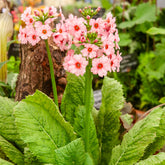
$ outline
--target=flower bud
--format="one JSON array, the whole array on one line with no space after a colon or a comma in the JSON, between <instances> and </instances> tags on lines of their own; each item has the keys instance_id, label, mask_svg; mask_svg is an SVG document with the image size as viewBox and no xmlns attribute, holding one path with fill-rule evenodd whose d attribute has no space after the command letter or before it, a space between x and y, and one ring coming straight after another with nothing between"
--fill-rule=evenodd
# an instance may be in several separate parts
<instances>
[{"instance_id":1,"label":"flower bud","mask_svg":"<svg viewBox=\"0 0 165 165\"><path fill-rule=\"evenodd\" d=\"M86 17L89 21L90 17L88 14Z\"/></svg>"},{"instance_id":2,"label":"flower bud","mask_svg":"<svg viewBox=\"0 0 165 165\"><path fill-rule=\"evenodd\" d=\"M98 39L96 39L95 38L94 43L97 43L98 41Z\"/></svg>"},{"instance_id":3,"label":"flower bud","mask_svg":"<svg viewBox=\"0 0 165 165\"><path fill-rule=\"evenodd\" d=\"M34 10L34 15L36 16L40 16L40 14L38 10Z\"/></svg>"},{"instance_id":4,"label":"flower bud","mask_svg":"<svg viewBox=\"0 0 165 165\"><path fill-rule=\"evenodd\" d=\"M41 12L44 13L44 11L45 10L41 9Z\"/></svg>"},{"instance_id":5,"label":"flower bud","mask_svg":"<svg viewBox=\"0 0 165 165\"><path fill-rule=\"evenodd\" d=\"M49 11L49 16L52 16L53 15L53 11Z\"/></svg>"},{"instance_id":6,"label":"flower bud","mask_svg":"<svg viewBox=\"0 0 165 165\"><path fill-rule=\"evenodd\" d=\"M101 9L101 7L98 7L96 10L98 13Z\"/></svg>"}]
</instances>

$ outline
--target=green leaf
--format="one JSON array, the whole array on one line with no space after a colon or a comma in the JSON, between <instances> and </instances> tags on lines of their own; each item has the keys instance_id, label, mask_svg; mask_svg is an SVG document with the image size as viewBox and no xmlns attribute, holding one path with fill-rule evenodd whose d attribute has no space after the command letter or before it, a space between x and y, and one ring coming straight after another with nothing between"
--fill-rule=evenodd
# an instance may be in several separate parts
<instances>
[{"instance_id":1,"label":"green leaf","mask_svg":"<svg viewBox=\"0 0 165 165\"><path fill-rule=\"evenodd\" d=\"M98 135L99 141L101 148L101 163L104 164L108 164L108 163L110 159L112 150L115 145L119 144L119 136L120 122L119 118L121 114L120 110L121 110L124 104L124 100L122 87L120 83L115 80L111 78L105 77L103 82L102 93L102 102L100 110L98 115L97 128Z\"/></svg>"},{"instance_id":2,"label":"green leaf","mask_svg":"<svg viewBox=\"0 0 165 165\"><path fill-rule=\"evenodd\" d=\"M78 139L77 139L73 141L65 146L55 150L56 158L56 165L76 165L74 164L80 165L84 165L86 155L83 142L80 138Z\"/></svg>"},{"instance_id":3,"label":"green leaf","mask_svg":"<svg viewBox=\"0 0 165 165\"><path fill-rule=\"evenodd\" d=\"M165 103L165 97L163 97L158 101L161 103Z\"/></svg>"},{"instance_id":4,"label":"green leaf","mask_svg":"<svg viewBox=\"0 0 165 165\"><path fill-rule=\"evenodd\" d=\"M119 46L128 46L132 41L130 37L130 34L128 33L119 33L120 41L119 42Z\"/></svg>"},{"instance_id":5,"label":"green leaf","mask_svg":"<svg viewBox=\"0 0 165 165\"><path fill-rule=\"evenodd\" d=\"M21 138L25 141L23 142L27 143L30 150L34 155L38 157L39 161L43 163L54 163L56 162L55 158L55 154L54 150L67 144L74 139L75 139L75 135L72 128L69 123L66 122L63 118L54 102L47 96L41 92L39 91L35 91L37 92L33 95L28 97L20 102L14 109L15 110L16 124Z\"/></svg>"},{"instance_id":6,"label":"green leaf","mask_svg":"<svg viewBox=\"0 0 165 165\"><path fill-rule=\"evenodd\" d=\"M106 9L110 9L112 6L112 5L109 0L101 0L102 7Z\"/></svg>"},{"instance_id":7,"label":"green leaf","mask_svg":"<svg viewBox=\"0 0 165 165\"><path fill-rule=\"evenodd\" d=\"M156 21L156 6L155 4L151 5L148 1L148 3L141 3L137 8L135 14L135 19L137 24L141 24L145 22L152 22Z\"/></svg>"},{"instance_id":8,"label":"green leaf","mask_svg":"<svg viewBox=\"0 0 165 165\"><path fill-rule=\"evenodd\" d=\"M149 145L146 150L142 159L145 159L149 156L153 154L160 149L162 149L165 144L165 126L164 128L165 124L165 108L162 109L161 107L160 110L162 110L162 114L160 118L160 122L156 132L156 139L155 137L154 142Z\"/></svg>"},{"instance_id":9,"label":"green leaf","mask_svg":"<svg viewBox=\"0 0 165 165\"><path fill-rule=\"evenodd\" d=\"M9 88L9 85L1 81L0 82L0 86L3 87Z\"/></svg>"},{"instance_id":10,"label":"green leaf","mask_svg":"<svg viewBox=\"0 0 165 165\"><path fill-rule=\"evenodd\" d=\"M61 106L61 111L66 120L70 122L72 124L74 123L75 113L75 111L79 104L80 105L84 105L84 100L83 95L84 97L85 78L81 76L77 76L73 74L69 73L67 75L67 83L63 96Z\"/></svg>"},{"instance_id":11,"label":"green leaf","mask_svg":"<svg viewBox=\"0 0 165 165\"><path fill-rule=\"evenodd\" d=\"M85 78L81 76L77 76L74 74L68 73L67 76L67 85L64 92L61 105L61 111L65 119L71 123L73 126L74 121L76 108L79 106L77 105L84 105L84 101L85 83ZM93 96L93 92L92 94L92 107L94 102Z\"/></svg>"},{"instance_id":12,"label":"green leaf","mask_svg":"<svg viewBox=\"0 0 165 165\"><path fill-rule=\"evenodd\" d=\"M151 58L150 57L150 62L149 60L146 66L144 66L145 72L146 73L147 73L148 78L151 82L152 81L155 79L162 79L165 75L165 64L164 62L165 58L164 53L165 55L165 48L164 50L165 44L165 40L162 40L162 43L157 44L156 46L155 57ZM145 54L146 56L149 54ZM144 70L143 71L144 73Z\"/></svg>"},{"instance_id":13,"label":"green leaf","mask_svg":"<svg viewBox=\"0 0 165 165\"><path fill-rule=\"evenodd\" d=\"M12 143L16 143L17 146L21 148L23 148L23 143L21 139L20 138L15 125L15 119L13 115L13 109L15 105L17 105L18 104L10 99L3 97L0 96L0 126L1 130L0 128L0 135L1 135L7 140Z\"/></svg>"},{"instance_id":14,"label":"green leaf","mask_svg":"<svg viewBox=\"0 0 165 165\"><path fill-rule=\"evenodd\" d=\"M155 35L160 34L165 35L165 28L161 28L153 27L151 28L146 32L150 35Z\"/></svg>"},{"instance_id":15,"label":"green leaf","mask_svg":"<svg viewBox=\"0 0 165 165\"><path fill-rule=\"evenodd\" d=\"M7 63L8 61L9 60L2 62L0 62L0 70L3 66L3 65Z\"/></svg>"},{"instance_id":16,"label":"green leaf","mask_svg":"<svg viewBox=\"0 0 165 165\"><path fill-rule=\"evenodd\" d=\"M1 136L0 137L0 147L1 149L10 160L11 161L16 164L20 165L24 164L24 158L22 153L10 143Z\"/></svg>"},{"instance_id":17,"label":"green leaf","mask_svg":"<svg viewBox=\"0 0 165 165\"><path fill-rule=\"evenodd\" d=\"M12 90L14 90L16 86L17 76L18 78L18 73L16 73L10 72L7 77L7 83L10 85Z\"/></svg>"},{"instance_id":18,"label":"green leaf","mask_svg":"<svg viewBox=\"0 0 165 165\"><path fill-rule=\"evenodd\" d=\"M138 165L164 165L165 163L165 153L161 152L156 155L152 155L147 159L143 160L138 163L135 164Z\"/></svg>"},{"instance_id":19,"label":"green leaf","mask_svg":"<svg viewBox=\"0 0 165 165\"><path fill-rule=\"evenodd\" d=\"M127 21L120 23L118 27L121 29L129 28L133 27L136 23L136 20L129 20L131 21Z\"/></svg>"},{"instance_id":20,"label":"green leaf","mask_svg":"<svg viewBox=\"0 0 165 165\"><path fill-rule=\"evenodd\" d=\"M90 125L89 140L89 149L90 153L89 153L93 159L96 165L97 163L98 165L99 153L99 146L97 137L96 130L92 115L90 117L90 122L88 124ZM77 109L77 111L74 125L74 129L75 131L84 141L85 143L85 116L86 112L85 110L85 106L79 106Z\"/></svg>"},{"instance_id":21,"label":"green leaf","mask_svg":"<svg viewBox=\"0 0 165 165\"><path fill-rule=\"evenodd\" d=\"M144 22L144 23L136 25L135 29L137 33L138 32L146 33L148 29L152 27L153 25L153 23L151 22Z\"/></svg>"},{"instance_id":22,"label":"green leaf","mask_svg":"<svg viewBox=\"0 0 165 165\"><path fill-rule=\"evenodd\" d=\"M127 113L125 114L120 116L120 118L124 126L124 128L129 129L131 127L133 120L132 116Z\"/></svg>"},{"instance_id":23,"label":"green leaf","mask_svg":"<svg viewBox=\"0 0 165 165\"><path fill-rule=\"evenodd\" d=\"M132 19L134 20L123 22L120 24L119 23L119 28L123 29L126 28L130 28L137 24L141 24L145 22L152 22L156 21L156 6L154 5L149 4L151 3L143 3L139 5L138 6L135 13L135 17Z\"/></svg>"},{"instance_id":24,"label":"green leaf","mask_svg":"<svg viewBox=\"0 0 165 165\"><path fill-rule=\"evenodd\" d=\"M88 153L86 153L86 159L84 165L94 165L93 160L92 159Z\"/></svg>"},{"instance_id":25,"label":"green leaf","mask_svg":"<svg viewBox=\"0 0 165 165\"><path fill-rule=\"evenodd\" d=\"M11 40L7 42L7 50L9 50L10 46L12 43L16 43L16 40Z\"/></svg>"},{"instance_id":26,"label":"green leaf","mask_svg":"<svg viewBox=\"0 0 165 165\"><path fill-rule=\"evenodd\" d=\"M0 164L3 165L14 165L14 164L5 160L0 158Z\"/></svg>"},{"instance_id":27,"label":"green leaf","mask_svg":"<svg viewBox=\"0 0 165 165\"><path fill-rule=\"evenodd\" d=\"M40 164L36 156L33 155L28 147L25 147L24 150L24 164L27 165L40 165L41 163Z\"/></svg>"},{"instance_id":28,"label":"green leaf","mask_svg":"<svg viewBox=\"0 0 165 165\"><path fill-rule=\"evenodd\" d=\"M161 116L163 112L160 108L153 110L149 115L142 120L138 121L128 133L124 135L122 143L113 149L112 154L111 160L109 164L110 165L116 165L114 164L121 165L132 165L138 161L143 155L146 148L149 144L153 143L154 139L155 139L157 130L159 126Z\"/></svg>"}]
</instances>

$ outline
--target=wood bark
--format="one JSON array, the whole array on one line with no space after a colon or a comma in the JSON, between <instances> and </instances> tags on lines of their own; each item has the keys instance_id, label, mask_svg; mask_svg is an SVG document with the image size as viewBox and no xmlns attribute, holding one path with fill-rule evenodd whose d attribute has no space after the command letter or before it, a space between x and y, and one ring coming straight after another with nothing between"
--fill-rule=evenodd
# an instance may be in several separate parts
<instances>
[{"instance_id":1,"label":"wood bark","mask_svg":"<svg viewBox=\"0 0 165 165\"><path fill-rule=\"evenodd\" d=\"M46 48L45 43L44 41L40 41L37 45L33 46L29 45L21 45L20 55L21 61L20 67L20 71L16 85L16 90L15 101L19 101L25 98L25 96L33 94L37 89L43 92L50 97L53 98L51 79L49 65ZM61 103L62 96L66 85L66 76L65 71L62 65L65 54L65 52L61 52L54 44L53 41L49 40L49 45L53 63L54 69L54 73L56 81L58 97L58 102Z\"/></svg>"}]
</instances>

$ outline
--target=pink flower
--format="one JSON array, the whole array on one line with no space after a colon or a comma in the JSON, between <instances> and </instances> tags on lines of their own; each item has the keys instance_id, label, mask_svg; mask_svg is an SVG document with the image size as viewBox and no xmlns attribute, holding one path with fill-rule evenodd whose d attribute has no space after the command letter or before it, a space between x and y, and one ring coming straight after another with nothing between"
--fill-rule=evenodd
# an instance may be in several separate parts
<instances>
[{"instance_id":1,"label":"pink flower","mask_svg":"<svg viewBox=\"0 0 165 165\"><path fill-rule=\"evenodd\" d=\"M25 23L28 16L29 17L31 14L31 7L29 7L27 8L26 9L22 15L21 16L21 21L22 19Z\"/></svg>"},{"instance_id":2,"label":"pink flower","mask_svg":"<svg viewBox=\"0 0 165 165\"><path fill-rule=\"evenodd\" d=\"M35 28L39 28L43 25L41 21L36 21L34 25Z\"/></svg>"},{"instance_id":3,"label":"pink flower","mask_svg":"<svg viewBox=\"0 0 165 165\"><path fill-rule=\"evenodd\" d=\"M64 23L65 19L64 15L63 15L61 7L58 8L60 9L59 12L61 19L61 21L59 22Z\"/></svg>"},{"instance_id":4,"label":"pink flower","mask_svg":"<svg viewBox=\"0 0 165 165\"><path fill-rule=\"evenodd\" d=\"M95 19L91 19L90 22L91 27L92 25L91 30L92 32L96 32L100 35L102 35L103 31L104 31L104 27L103 20L101 18L97 18L95 21Z\"/></svg>"},{"instance_id":5,"label":"pink flower","mask_svg":"<svg viewBox=\"0 0 165 165\"><path fill-rule=\"evenodd\" d=\"M48 39L48 36L49 38L52 34L51 27L47 24L45 25L43 25L36 29L37 30L37 34L43 39Z\"/></svg>"},{"instance_id":6,"label":"pink flower","mask_svg":"<svg viewBox=\"0 0 165 165\"><path fill-rule=\"evenodd\" d=\"M114 40L114 36L115 35L111 34L107 37L102 37L103 47L104 54L105 52L108 56L108 54L112 54L112 53L114 50L114 45L115 47Z\"/></svg>"},{"instance_id":7,"label":"pink flower","mask_svg":"<svg viewBox=\"0 0 165 165\"><path fill-rule=\"evenodd\" d=\"M64 60L69 64L67 64L68 66L68 71L78 76L80 75L84 75L84 74L86 70L86 66L88 65L88 61L86 61L86 59L81 56L83 55L75 55L71 57L69 61Z\"/></svg>"},{"instance_id":8,"label":"pink flower","mask_svg":"<svg viewBox=\"0 0 165 165\"><path fill-rule=\"evenodd\" d=\"M112 58L110 60L110 70L108 71L113 72L111 71L115 72L116 68L118 65L118 59L117 61L116 56L112 56Z\"/></svg>"},{"instance_id":9,"label":"pink flower","mask_svg":"<svg viewBox=\"0 0 165 165\"><path fill-rule=\"evenodd\" d=\"M119 72L120 64L121 60L122 62L121 52L120 54L118 50L117 53L117 57L116 55L117 63L116 61L117 72Z\"/></svg>"},{"instance_id":10,"label":"pink flower","mask_svg":"<svg viewBox=\"0 0 165 165\"><path fill-rule=\"evenodd\" d=\"M104 25L105 33L106 31L107 35L111 33L114 33L116 30L116 24L115 23L116 19L114 18L113 17L111 13L108 13L106 17L106 19Z\"/></svg>"},{"instance_id":11,"label":"pink flower","mask_svg":"<svg viewBox=\"0 0 165 165\"><path fill-rule=\"evenodd\" d=\"M50 6L52 7L49 7L49 16L54 16L56 18L58 15L57 10L54 6Z\"/></svg>"},{"instance_id":12,"label":"pink flower","mask_svg":"<svg viewBox=\"0 0 165 165\"><path fill-rule=\"evenodd\" d=\"M32 15L28 15L30 16L26 17L25 21L26 25L32 25L34 22L33 16Z\"/></svg>"},{"instance_id":13,"label":"pink flower","mask_svg":"<svg viewBox=\"0 0 165 165\"><path fill-rule=\"evenodd\" d=\"M59 23L57 24L56 25L56 31L60 33L66 32L66 26L65 28L64 24Z\"/></svg>"},{"instance_id":14,"label":"pink flower","mask_svg":"<svg viewBox=\"0 0 165 165\"><path fill-rule=\"evenodd\" d=\"M71 35L77 39L79 39L82 33L83 31L83 33L87 31L86 28L85 24L84 26L85 20L82 18L73 17L71 14L70 16L66 21L66 26L68 30L68 31Z\"/></svg>"},{"instance_id":15,"label":"pink flower","mask_svg":"<svg viewBox=\"0 0 165 165\"><path fill-rule=\"evenodd\" d=\"M62 33L53 33L53 40L56 44L62 51L70 49L71 45L71 39L69 35L67 34L69 33L64 32Z\"/></svg>"},{"instance_id":16,"label":"pink flower","mask_svg":"<svg viewBox=\"0 0 165 165\"><path fill-rule=\"evenodd\" d=\"M93 59L92 64L91 72L93 72L93 74L97 74L101 77L106 76L108 71L110 70L109 60L108 57L104 56L101 56L103 57Z\"/></svg>"},{"instance_id":17,"label":"pink flower","mask_svg":"<svg viewBox=\"0 0 165 165\"><path fill-rule=\"evenodd\" d=\"M20 26L18 37L18 39L22 44L26 44L28 40L28 29L26 28L22 28L22 26Z\"/></svg>"},{"instance_id":18,"label":"pink flower","mask_svg":"<svg viewBox=\"0 0 165 165\"><path fill-rule=\"evenodd\" d=\"M96 53L97 53L97 56L95 57L101 57L105 54L103 54L103 49L98 49Z\"/></svg>"},{"instance_id":19,"label":"pink flower","mask_svg":"<svg viewBox=\"0 0 165 165\"><path fill-rule=\"evenodd\" d=\"M89 58L87 57L91 58L95 58L97 56L97 52L99 48L97 48L99 47L93 44L84 44L85 48L81 51L83 56Z\"/></svg>"},{"instance_id":20,"label":"pink flower","mask_svg":"<svg viewBox=\"0 0 165 165\"><path fill-rule=\"evenodd\" d=\"M67 54L67 55L64 59L64 61L63 66L65 70L68 70L69 66L69 63L68 62L70 61L74 54L74 49L73 51L72 49L68 51Z\"/></svg>"},{"instance_id":21,"label":"pink flower","mask_svg":"<svg viewBox=\"0 0 165 165\"><path fill-rule=\"evenodd\" d=\"M67 30L65 26L65 24L61 23L60 23L56 25L56 33L53 33L53 39L56 44L62 51L65 50L70 49L72 42L72 40L70 36L67 32L66 30Z\"/></svg>"},{"instance_id":22,"label":"pink flower","mask_svg":"<svg viewBox=\"0 0 165 165\"><path fill-rule=\"evenodd\" d=\"M53 18L50 18L46 19L44 23L45 25L48 24L49 25L53 20Z\"/></svg>"},{"instance_id":23,"label":"pink flower","mask_svg":"<svg viewBox=\"0 0 165 165\"><path fill-rule=\"evenodd\" d=\"M118 30L116 28L115 36L116 48L116 49L120 49L120 47L119 47L118 43L120 40L118 33Z\"/></svg>"},{"instance_id":24,"label":"pink flower","mask_svg":"<svg viewBox=\"0 0 165 165\"><path fill-rule=\"evenodd\" d=\"M40 37L39 37L34 29L31 29L29 33L28 38L29 43L33 46L37 44L40 40Z\"/></svg>"}]
</instances>

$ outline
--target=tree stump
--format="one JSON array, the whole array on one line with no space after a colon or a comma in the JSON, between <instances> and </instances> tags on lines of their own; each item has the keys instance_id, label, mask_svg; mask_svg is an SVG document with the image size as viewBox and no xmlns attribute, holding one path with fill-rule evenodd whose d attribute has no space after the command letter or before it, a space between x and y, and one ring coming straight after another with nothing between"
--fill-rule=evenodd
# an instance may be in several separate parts
<instances>
[{"instance_id":1,"label":"tree stump","mask_svg":"<svg viewBox=\"0 0 165 165\"><path fill-rule=\"evenodd\" d=\"M50 97L53 98L53 94L51 80L49 65L46 48L45 43L44 41L40 41L37 45L33 46L29 45L21 45L20 55L21 61L20 67L20 71L16 85L16 90L15 101L19 101L25 98L25 96L33 94L37 89L43 92ZM62 97L66 84L66 76L65 71L62 65L65 54L65 52L62 52L57 48L52 40L49 40L50 52L51 52L54 69L54 73L56 81L57 90L58 96L58 101L60 105Z\"/></svg>"}]
</instances>

